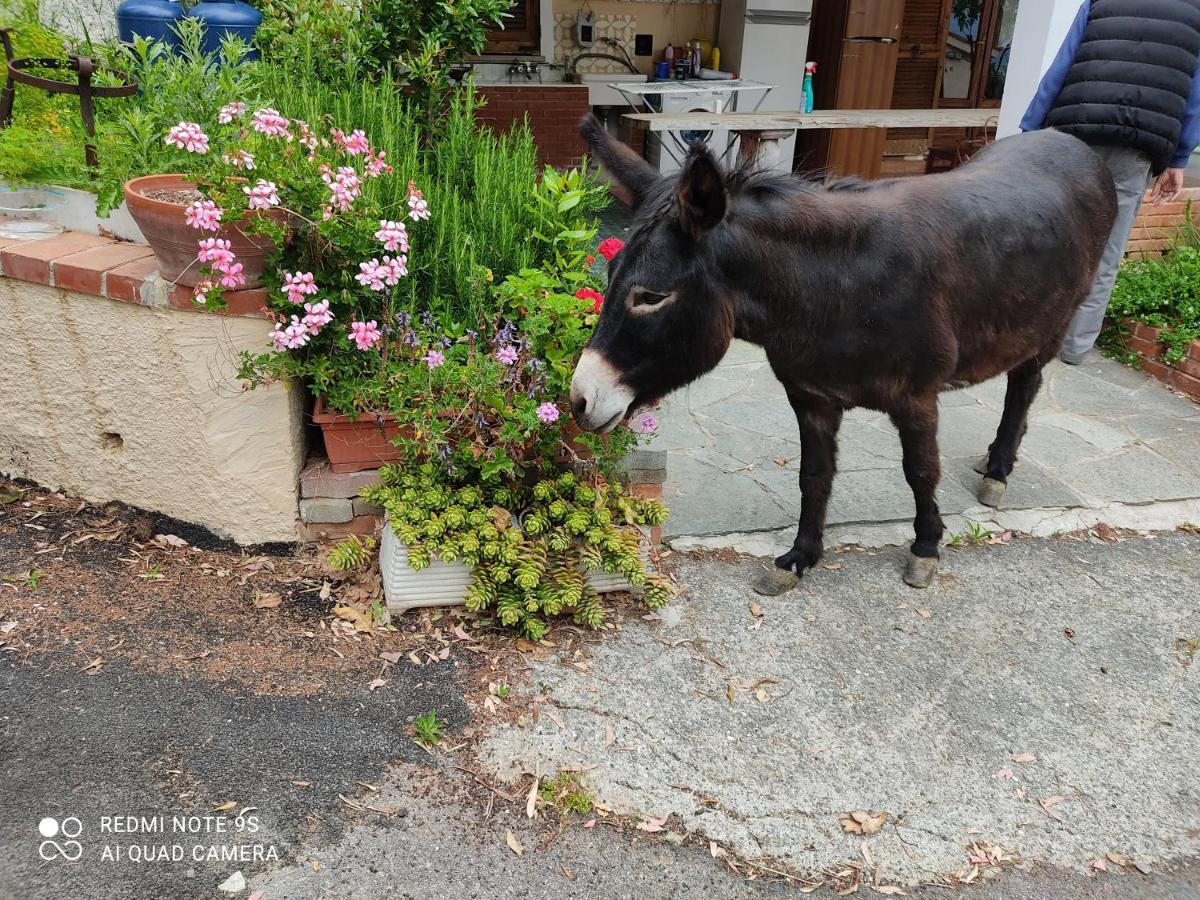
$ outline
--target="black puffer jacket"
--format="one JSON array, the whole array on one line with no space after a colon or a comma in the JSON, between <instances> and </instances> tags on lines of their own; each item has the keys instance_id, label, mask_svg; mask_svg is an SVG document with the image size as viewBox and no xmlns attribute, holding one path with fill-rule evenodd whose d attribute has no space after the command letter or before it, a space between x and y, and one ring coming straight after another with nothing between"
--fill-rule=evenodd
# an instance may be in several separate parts
<instances>
[{"instance_id":1,"label":"black puffer jacket","mask_svg":"<svg viewBox=\"0 0 1200 900\"><path fill-rule=\"evenodd\" d=\"M1076 136L1093 145L1126 146L1142 150L1150 157L1155 175L1167 167L1177 151L1183 117L1200 56L1200 0L1093 0L1084 35L1064 85L1044 123Z\"/></svg>"}]
</instances>

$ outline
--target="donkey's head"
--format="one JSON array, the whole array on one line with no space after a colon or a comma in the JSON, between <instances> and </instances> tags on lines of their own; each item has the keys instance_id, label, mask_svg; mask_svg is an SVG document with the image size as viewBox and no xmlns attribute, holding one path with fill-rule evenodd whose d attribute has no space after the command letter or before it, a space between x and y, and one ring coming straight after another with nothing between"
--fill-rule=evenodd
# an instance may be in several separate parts
<instances>
[{"instance_id":1,"label":"donkey's head","mask_svg":"<svg viewBox=\"0 0 1200 900\"><path fill-rule=\"evenodd\" d=\"M615 184L615 190L634 207L636 217L626 244L610 264L606 299L593 335L578 364L570 387L576 422L589 431L609 431L637 407L660 398L711 370L726 352L734 332L734 307L728 290L723 286L714 251L728 205L725 177L706 148L692 149L678 178L664 178L626 146L611 139L598 121L589 116L582 125L583 135Z\"/></svg>"}]
</instances>

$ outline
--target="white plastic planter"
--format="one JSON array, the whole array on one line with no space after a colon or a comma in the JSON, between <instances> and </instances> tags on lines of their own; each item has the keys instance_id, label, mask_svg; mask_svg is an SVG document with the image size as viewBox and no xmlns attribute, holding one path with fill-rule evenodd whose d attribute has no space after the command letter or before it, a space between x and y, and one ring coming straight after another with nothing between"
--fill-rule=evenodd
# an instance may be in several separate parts
<instances>
[{"instance_id":1,"label":"white plastic planter","mask_svg":"<svg viewBox=\"0 0 1200 900\"><path fill-rule=\"evenodd\" d=\"M409 566L407 546L398 539L390 525L385 522L380 550L380 564L384 594L389 611L394 613L421 607L462 605L473 578L470 568L462 563L447 563L436 559L420 571L415 571ZM623 576L600 571L588 574L588 581L597 593L634 590Z\"/></svg>"}]
</instances>

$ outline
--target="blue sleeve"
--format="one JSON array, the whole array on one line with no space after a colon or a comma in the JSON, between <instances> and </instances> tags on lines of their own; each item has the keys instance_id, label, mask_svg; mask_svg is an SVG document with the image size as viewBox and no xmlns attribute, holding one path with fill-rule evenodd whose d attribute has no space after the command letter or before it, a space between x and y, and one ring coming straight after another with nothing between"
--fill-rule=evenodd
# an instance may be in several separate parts
<instances>
[{"instance_id":1,"label":"blue sleeve","mask_svg":"<svg viewBox=\"0 0 1200 900\"><path fill-rule=\"evenodd\" d=\"M1183 168L1187 166L1191 154L1200 142L1200 70L1198 70L1193 80L1186 111L1181 121L1181 128L1180 137L1175 157L1170 164L1172 168Z\"/></svg>"},{"instance_id":2,"label":"blue sleeve","mask_svg":"<svg viewBox=\"0 0 1200 900\"><path fill-rule=\"evenodd\" d=\"M1090 10L1090 0L1084 0L1057 54L1043 77L1035 94L1020 124L1021 131L1035 131L1042 128L1046 117L1062 89L1084 35Z\"/></svg>"}]
</instances>

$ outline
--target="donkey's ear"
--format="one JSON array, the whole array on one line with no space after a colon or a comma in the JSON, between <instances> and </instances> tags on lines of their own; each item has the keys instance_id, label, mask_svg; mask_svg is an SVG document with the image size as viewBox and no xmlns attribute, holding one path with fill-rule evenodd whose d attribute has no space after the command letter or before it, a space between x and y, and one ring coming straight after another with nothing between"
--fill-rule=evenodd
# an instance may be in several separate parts
<instances>
[{"instance_id":1,"label":"donkey's ear","mask_svg":"<svg viewBox=\"0 0 1200 900\"><path fill-rule=\"evenodd\" d=\"M613 139L599 120L590 113L581 120L580 133L605 171L614 182L614 191L622 201L635 208L644 201L660 178L659 173L643 159L638 156L626 145Z\"/></svg>"},{"instance_id":2,"label":"donkey's ear","mask_svg":"<svg viewBox=\"0 0 1200 900\"><path fill-rule=\"evenodd\" d=\"M682 230L698 241L724 219L727 208L727 196L724 176L716 162L706 147L701 146L691 149L678 182L676 201L677 212Z\"/></svg>"}]
</instances>

